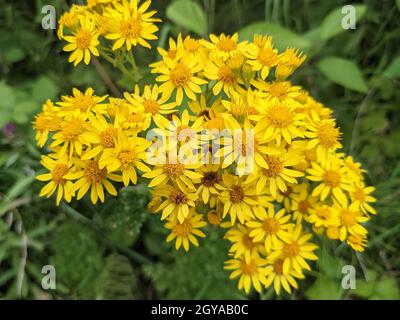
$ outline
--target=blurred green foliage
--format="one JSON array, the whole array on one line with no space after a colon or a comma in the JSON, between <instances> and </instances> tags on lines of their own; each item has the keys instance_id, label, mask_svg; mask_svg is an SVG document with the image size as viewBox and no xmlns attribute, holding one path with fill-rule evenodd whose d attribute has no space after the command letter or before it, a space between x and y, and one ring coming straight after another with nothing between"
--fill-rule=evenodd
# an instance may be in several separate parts
<instances>
[{"instance_id":1,"label":"blurred green foliage","mask_svg":"<svg viewBox=\"0 0 400 320\"><path fill-rule=\"evenodd\" d=\"M0 279L0 298L58 299L63 298L129 299L135 298L245 299L222 268L228 245L221 237L220 231L211 226L206 230L208 237L188 253L175 252L171 244L165 243L166 233L158 217L147 212L148 193L141 185L124 189L116 199L107 199L105 205L92 206L87 200L67 206L56 207L53 200L40 199L37 195L41 185L33 180L40 169L40 153L36 147L30 122L47 98L56 99L59 95L68 93L73 85L82 89L91 85L99 95L108 91L101 75L105 73L123 88L131 90L133 85L108 64L73 67L68 63L54 32L41 29L41 6L50 3L55 6L58 14L67 9L69 1L59 0L12 1L0 0L0 125ZM367 169L369 182L376 186L378 215L369 222L370 240L366 253L356 255L347 248L320 239L319 260L295 293L281 298L304 299L399 299L400 233L400 89L400 2L391 0L370 0L354 3L357 14L356 29L345 30L341 27L342 9L347 1L287 0L177 0L173 1L152 1L163 21L156 46L166 47L168 38L182 32L204 37L209 33L232 33L238 31L241 39L250 39L254 33L272 34L277 47L295 46L304 50L308 57L305 65L296 72L293 82L304 86L316 98L333 109L343 132L344 151L350 154ZM139 49L134 52L143 76L142 82L152 81L153 77L145 66L157 58L157 52ZM41 267L54 263L57 271L57 289L45 291L41 287ZM355 265L357 272L357 289L344 291L340 285L343 265ZM253 294L250 298L270 299L275 297L270 290L260 295Z\"/></svg>"}]
</instances>

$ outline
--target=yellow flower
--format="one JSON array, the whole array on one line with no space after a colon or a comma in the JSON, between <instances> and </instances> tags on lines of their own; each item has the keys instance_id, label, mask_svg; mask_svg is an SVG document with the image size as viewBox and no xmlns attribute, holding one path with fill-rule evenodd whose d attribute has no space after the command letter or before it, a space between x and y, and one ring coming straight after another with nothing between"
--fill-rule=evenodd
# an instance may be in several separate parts
<instances>
[{"instance_id":1,"label":"yellow flower","mask_svg":"<svg viewBox=\"0 0 400 320\"><path fill-rule=\"evenodd\" d=\"M169 220L165 225L166 228L172 230L165 241L169 242L176 239L175 244L176 251L183 245L184 250L188 252L190 244L191 243L197 247L199 246L198 240L195 236L203 238L206 236L200 229L208 224L203 220L203 216L192 211L190 215L185 218L182 223L176 219Z\"/></svg>"},{"instance_id":2,"label":"yellow flower","mask_svg":"<svg viewBox=\"0 0 400 320\"><path fill-rule=\"evenodd\" d=\"M370 194L375 191L375 188L370 186L366 187L362 184L358 184L351 188L350 192L350 196L351 200L359 206L363 213L368 214L368 213L375 214L376 214L376 210L368 203L372 203L376 202L376 198L375 198Z\"/></svg>"},{"instance_id":3,"label":"yellow flower","mask_svg":"<svg viewBox=\"0 0 400 320\"><path fill-rule=\"evenodd\" d=\"M223 218L229 213L232 225L234 224L237 218L243 225L245 221L251 220L254 217L253 212L258 210L259 204L257 201L253 199L257 194L255 189L254 180L241 178L226 173L222 175L222 177L224 190L220 194L219 199L224 203Z\"/></svg>"},{"instance_id":4,"label":"yellow flower","mask_svg":"<svg viewBox=\"0 0 400 320\"><path fill-rule=\"evenodd\" d=\"M283 193L287 191L287 184L290 183L296 184L297 182L296 178L304 176L302 172L295 170L287 168L295 165L299 163L302 159L300 155L295 151L291 149L288 150L282 149L280 154L276 155L268 155L264 157L267 166L261 169L261 172L258 178L256 188L257 192L261 192L267 186L270 192L275 199L277 196L277 190L279 190Z\"/></svg>"},{"instance_id":5,"label":"yellow flower","mask_svg":"<svg viewBox=\"0 0 400 320\"><path fill-rule=\"evenodd\" d=\"M262 244L254 239L254 237L250 236L251 229L250 229L243 225L237 224L236 226L229 229L224 237L227 239L233 244L228 252L233 254L234 258L238 258L244 255L249 256L253 256L258 253L262 250Z\"/></svg>"},{"instance_id":6,"label":"yellow flower","mask_svg":"<svg viewBox=\"0 0 400 320\"><path fill-rule=\"evenodd\" d=\"M84 152L81 157L82 160L87 160L92 159L99 155L106 149L115 147L116 140L120 132L120 128L114 126L114 124L108 123L104 117L100 114L96 114L96 116L90 115L89 119L91 126L90 130L95 138L93 141L93 145Z\"/></svg>"},{"instance_id":7,"label":"yellow flower","mask_svg":"<svg viewBox=\"0 0 400 320\"><path fill-rule=\"evenodd\" d=\"M321 165L315 162L311 162L312 168L306 170L309 175L305 177L312 181L321 183L316 187L315 187L312 193L313 196L319 196L321 201L324 201L331 193L334 198L342 204L345 204L347 200L347 197L343 190L349 190L350 186L346 177L346 169L340 160L331 156L322 167Z\"/></svg>"},{"instance_id":8,"label":"yellow flower","mask_svg":"<svg viewBox=\"0 0 400 320\"><path fill-rule=\"evenodd\" d=\"M175 100L177 105L181 105L184 94L191 100L196 100L196 93L201 93L200 85L206 84L207 82L196 75L201 71L202 71L203 67L198 57L190 57L184 56L176 62L168 58L164 58L165 67L152 69L152 73L161 73L156 79L156 81L164 83L158 88L163 94L164 99L169 99L175 90L176 94Z\"/></svg>"},{"instance_id":9,"label":"yellow flower","mask_svg":"<svg viewBox=\"0 0 400 320\"><path fill-rule=\"evenodd\" d=\"M90 196L92 204L96 204L99 199L103 203L105 198L104 189L105 188L107 192L113 196L117 196L117 191L113 185L109 180L113 181L122 182L121 176L113 173L109 173L106 168L99 169L98 161L94 160L88 160L86 161L80 161L80 165L83 169L76 173L76 177L78 180L74 183L73 190L74 192L78 191L77 196L77 200L81 199L88 191L90 188Z\"/></svg>"},{"instance_id":10,"label":"yellow flower","mask_svg":"<svg viewBox=\"0 0 400 320\"><path fill-rule=\"evenodd\" d=\"M217 198L221 189L224 189L221 185L222 181L220 170L220 165L214 164L206 164L196 169L196 172L201 175L201 180L200 184L197 189L197 193L198 193L205 204L209 203L211 208L214 208L216 204Z\"/></svg>"},{"instance_id":11,"label":"yellow flower","mask_svg":"<svg viewBox=\"0 0 400 320\"><path fill-rule=\"evenodd\" d=\"M305 61L306 57L302 52L297 49L289 48L279 55L279 62L276 68L275 77L279 80L284 80L289 76Z\"/></svg>"},{"instance_id":12,"label":"yellow flower","mask_svg":"<svg viewBox=\"0 0 400 320\"><path fill-rule=\"evenodd\" d=\"M339 236L340 241L343 241L347 239L349 234L350 235L366 236L368 232L360 223L363 223L369 220L369 218L362 216L359 211L359 207L357 203L351 203L349 206L347 203L343 205L336 204L334 208L337 210L339 217L340 221L340 225Z\"/></svg>"},{"instance_id":13,"label":"yellow flower","mask_svg":"<svg viewBox=\"0 0 400 320\"><path fill-rule=\"evenodd\" d=\"M58 206L63 196L67 203L71 201L73 194L72 188L73 184L71 180L76 179L76 174L74 174L73 164L73 160L68 158L66 155L54 154L49 155L51 156L42 156L41 163L45 168L49 170L49 173L42 174L37 176L36 179L40 181L49 181L41 190L39 194L41 196L46 196L48 199L56 190L57 192L56 202Z\"/></svg>"},{"instance_id":14,"label":"yellow flower","mask_svg":"<svg viewBox=\"0 0 400 320\"><path fill-rule=\"evenodd\" d=\"M285 215L285 209L281 209L276 214L273 205L268 206L268 213L263 207L257 212L255 214L257 220L251 220L245 224L251 229L250 235L256 242L263 241L265 248L266 252L269 253L273 247L280 243L284 238L288 239L288 231L291 227L293 225L289 223L291 216L289 215Z\"/></svg>"},{"instance_id":15,"label":"yellow flower","mask_svg":"<svg viewBox=\"0 0 400 320\"><path fill-rule=\"evenodd\" d=\"M222 89L228 97L237 92L244 92L240 85L243 84L243 81L228 64L228 63L221 60L216 60L214 61L209 61L209 63L205 65L204 71L204 75L210 80L215 80L215 83L213 87L213 91L214 95L219 95Z\"/></svg>"},{"instance_id":16,"label":"yellow flower","mask_svg":"<svg viewBox=\"0 0 400 320\"><path fill-rule=\"evenodd\" d=\"M304 275L300 272L296 271L294 268L290 268L288 272L284 273L283 270L283 266L284 260L280 257L273 259L269 258L266 266L269 273L265 285L267 288L273 284L276 294L280 296L281 288L282 286L288 294L292 292L291 286L297 290L298 286L296 279L305 279Z\"/></svg>"},{"instance_id":17,"label":"yellow flower","mask_svg":"<svg viewBox=\"0 0 400 320\"><path fill-rule=\"evenodd\" d=\"M61 122L61 126L60 131L54 134L52 138L54 141L50 145L51 148L53 148L61 145L61 153L63 154L68 152L71 157L75 151L77 155L81 155L84 146L88 146L92 143L96 143L97 139L95 135L89 130L90 126L85 120L86 116L82 115L81 116L68 118L68 119Z\"/></svg>"},{"instance_id":18,"label":"yellow flower","mask_svg":"<svg viewBox=\"0 0 400 320\"><path fill-rule=\"evenodd\" d=\"M226 60L231 57L238 53L243 53L246 46L246 42L238 43L238 33L233 34L232 36L222 33L219 37L213 34L210 35L210 42L203 40L201 42L206 48L210 50L210 54L215 57L224 60Z\"/></svg>"},{"instance_id":19,"label":"yellow flower","mask_svg":"<svg viewBox=\"0 0 400 320\"><path fill-rule=\"evenodd\" d=\"M296 186L296 188L303 190L296 194L292 196L292 204L290 210L292 211L293 219L299 224L303 219L309 215L311 208L315 207L317 200L316 198L311 196L308 191L309 187L308 183L303 183Z\"/></svg>"},{"instance_id":20,"label":"yellow flower","mask_svg":"<svg viewBox=\"0 0 400 320\"><path fill-rule=\"evenodd\" d=\"M139 44L144 47L151 48L150 44L145 40L155 40L158 38L154 33L158 31L158 27L152 22L159 22L159 19L151 18L157 11L152 11L146 12L152 1L146 1L138 7L138 0L123 0L122 3L114 3L114 8L106 11L105 16L108 17L111 22L110 29L111 29L109 33L105 35L106 39L114 40L112 50L117 50L125 45L127 52L131 50L132 46L136 46Z\"/></svg>"},{"instance_id":21,"label":"yellow flower","mask_svg":"<svg viewBox=\"0 0 400 320\"><path fill-rule=\"evenodd\" d=\"M88 88L84 93L77 89L78 88L73 88L71 97L66 95L61 97L61 102L56 102L59 107L58 115L65 117L72 116L80 117L81 113L88 116L92 113L96 113L105 114L107 109L107 104L101 104L107 97L107 95L103 96L98 96L94 95L94 91L92 88Z\"/></svg>"},{"instance_id":22,"label":"yellow flower","mask_svg":"<svg viewBox=\"0 0 400 320\"><path fill-rule=\"evenodd\" d=\"M152 179L149 184L149 187L153 187L166 184L171 181L172 181L182 188L188 188L193 191L197 190L196 189L193 183L198 183L203 176L200 172L196 172L193 170L199 168L202 164L192 165L183 164L178 161L174 162L169 162L160 164L156 164L152 170L142 175L145 178Z\"/></svg>"},{"instance_id":23,"label":"yellow flower","mask_svg":"<svg viewBox=\"0 0 400 320\"><path fill-rule=\"evenodd\" d=\"M152 116L150 117L158 117L161 115L168 115L177 111L173 108L177 105L174 102L166 103L168 100L160 96L161 92L156 84L152 86L146 85L143 90L143 93L141 94L138 86L135 87L135 94L124 93L125 99L135 107L143 108L145 114L146 112Z\"/></svg>"},{"instance_id":24,"label":"yellow flower","mask_svg":"<svg viewBox=\"0 0 400 320\"><path fill-rule=\"evenodd\" d=\"M277 65L279 60L278 55L278 51L273 48L272 41L272 37L266 37L263 42L262 46L258 46L254 44L250 44L247 48L247 55L250 60L246 62L252 66L253 71L260 71L262 80L268 77L271 68Z\"/></svg>"},{"instance_id":25,"label":"yellow flower","mask_svg":"<svg viewBox=\"0 0 400 320\"><path fill-rule=\"evenodd\" d=\"M88 65L91 58L91 54L95 56L99 56L99 52L97 46L99 45L98 34L93 23L87 18L81 18L80 21L80 26L72 34L68 36L64 36L64 39L70 43L64 46L63 50L67 52L72 52L68 60L70 62L74 63L74 67L78 64L83 60L86 65Z\"/></svg>"},{"instance_id":26,"label":"yellow flower","mask_svg":"<svg viewBox=\"0 0 400 320\"><path fill-rule=\"evenodd\" d=\"M178 220L181 224L189 216L190 208L195 208L195 202L198 198L198 195L194 192L192 192L186 188L181 188L176 185L164 185L156 188L153 194L156 196L161 196L164 200L156 211L162 211L161 221L167 218Z\"/></svg>"},{"instance_id":27,"label":"yellow flower","mask_svg":"<svg viewBox=\"0 0 400 320\"><path fill-rule=\"evenodd\" d=\"M279 147L283 138L288 144L291 144L292 140L297 137L304 137L303 133L298 129L304 126L304 122L303 121L304 115L296 112L296 104L289 101L281 102L275 101L261 106L255 105L260 114L250 117L253 120L257 120L258 122L255 128L256 131L260 131L264 133L264 139L274 139Z\"/></svg>"},{"instance_id":28,"label":"yellow flower","mask_svg":"<svg viewBox=\"0 0 400 320\"><path fill-rule=\"evenodd\" d=\"M43 147L46 143L49 137L49 133L57 131L60 129L60 123L61 119L58 116L57 111L52 101L48 100L45 103L42 108L42 112L35 116L35 120L33 122L33 127L36 131L35 138L37 142L39 147Z\"/></svg>"},{"instance_id":29,"label":"yellow flower","mask_svg":"<svg viewBox=\"0 0 400 320\"><path fill-rule=\"evenodd\" d=\"M309 131L305 132L305 136L310 139L307 144L307 149L311 149L316 147L317 155L318 160L323 163L327 160L328 155L337 149L342 147L339 141L340 139L340 134L339 130L336 126L336 122L332 119L327 120L323 120L318 122L313 126L308 127Z\"/></svg>"},{"instance_id":30,"label":"yellow flower","mask_svg":"<svg viewBox=\"0 0 400 320\"><path fill-rule=\"evenodd\" d=\"M121 171L122 173L122 180L125 186L128 186L131 181L135 185L137 182L137 175L136 170L139 170L143 172L149 172L150 168L143 163L146 157L146 150L150 144L150 142L143 138L132 136L128 137L124 133L120 133L116 139L114 148L109 148L105 149L99 160L99 167L102 168L106 167L108 172Z\"/></svg>"},{"instance_id":31,"label":"yellow flower","mask_svg":"<svg viewBox=\"0 0 400 320\"><path fill-rule=\"evenodd\" d=\"M283 274L289 274L292 267L298 274L302 274L302 269L311 270L311 269L306 260L316 260L319 258L312 252L317 249L316 245L308 241L313 236L309 233L303 233L301 224L297 224L289 233L289 236L282 238L283 242L277 243L272 252L269 256L269 259L274 259L281 258L283 262L282 268Z\"/></svg>"},{"instance_id":32,"label":"yellow flower","mask_svg":"<svg viewBox=\"0 0 400 320\"><path fill-rule=\"evenodd\" d=\"M297 100L301 94L300 89L301 91L301 86L292 86L290 82L286 81L278 81L266 82L262 80L252 80L251 83L253 86L265 93L265 99L273 101L277 100L280 101L284 101L288 99Z\"/></svg>"},{"instance_id":33,"label":"yellow flower","mask_svg":"<svg viewBox=\"0 0 400 320\"><path fill-rule=\"evenodd\" d=\"M240 276L238 284L238 288L245 291L247 295L250 291L251 287L254 287L257 292L261 292L262 288L261 285L266 283L266 278L271 271L265 267L267 261L256 254L252 256L246 255L238 259L232 259L225 261L225 269L234 271L230 274L230 279L234 279Z\"/></svg>"},{"instance_id":34,"label":"yellow flower","mask_svg":"<svg viewBox=\"0 0 400 320\"><path fill-rule=\"evenodd\" d=\"M360 252L363 252L365 247L366 247L367 243L366 235L350 234L347 239L347 242L350 246L353 249Z\"/></svg>"},{"instance_id":35,"label":"yellow flower","mask_svg":"<svg viewBox=\"0 0 400 320\"><path fill-rule=\"evenodd\" d=\"M69 12L66 12L62 14L58 22L58 28L57 35L61 40L64 36L64 28L65 26L68 30L73 31L79 24L79 6L73 4Z\"/></svg>"},{"instance_id":36,"label":"yellow flower","mask_svg":"<svg viewBox=\"0 0 400 320\"><path fill-rule=\"evenodd\" d=\"M310 213L305 219L307 222L312 223L317 228L321 227L338 226L339 224L339 218L337 212L327 205L323 204L325 205L319 205L310 209Z\"/></svg>"}]
</instances>

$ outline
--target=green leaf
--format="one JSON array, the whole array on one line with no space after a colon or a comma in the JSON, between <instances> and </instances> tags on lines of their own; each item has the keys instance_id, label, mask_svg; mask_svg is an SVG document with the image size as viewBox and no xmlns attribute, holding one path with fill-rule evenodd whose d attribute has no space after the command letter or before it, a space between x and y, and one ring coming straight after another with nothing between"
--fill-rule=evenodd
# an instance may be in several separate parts
<instances>
[{"instance_id":1,"label":"green leaf","mask_svg":"<svg viewBox=\"0 0 400 320\"><path fill-rule=\"evenodd\" d=\"M7 62L12 64L21 60L24 59L25 55L25 52L21 49L18 47L12 47L8 49L7 49L4 54L4 57Z\"/></svg>"},{"instance_id":2,"label":"green leaf","mask_svg":"<svg viewBox=\"0 0 400 320\"><path fill-rule=\"evenodd\" d=\"M50 79L46 76L41 76L35 83L33 86L32 90L32 94L36 101L43 103L48 99L54 100L57 96L59 92L59 90L56 84Z\"/></svg>"},{"instance_id":3,"label":"green leaf","mask_svg":"<svg viewBox=\"0 0 400 320\"><path fill-rule=\"evenodd\" d=\"M277 24L264 22L255 22L248 25L239 31L239 39L244 40L252 41L254 34L271 35L273 38L273 43L279 50L283 50L287 47L294 47L305 50L310 47L310 42L303 37Z\"/></svg>"},{"instance_id":4,"label":"green leaf","mask_svg":"<svg viewBox=\"0 0 400 320\"><path fill-rule=\"evenodd\" d=\"M398 58L397 56L387 68L384 72L384 75L389 78L391 79L400 78L400 55Z\"/></svg>"},{"instance_id":5,"label":"green leaf","mask_svg":"<svg viewBox=\"0 0 400 320\"><path fill-rule=\"evenodd\" d=\"M195 2L186 0L179 0L171 3L166 10L166 14L168 18L178 25L196 33L204 37L206 31L207 23L206 15L200 5Z\"/></svg>"},{"instance_id":6,"label":"green leaf","mask_svg":"<svg viewBox=\"0 0 400 320\"><path fill-rule=\"evenodd\" d=\"M29 101L24 101L16 104L13 114L13 119L19 124L24 124L28 123L31 119L31 115L35 113L35 112L39 110L40 106L37 102L32 100L27 100Z\"/></svg>"},{"instance_id":7,"label":"green leaf","mask_svg":"<svg viewBox=\"0 0 400 320\"><path fill-rule=\"evenodd\" d=\"M15 101L16 100L14 90L9 86L5 84L1 83L0 84L0 108L1 112L6 109L10 110L14 107Z\"/></svg>"},{"instance_id":8,"label":"green leaf","mask_svg":"<svg viewBox=\"0 0 400 320\"><path fill-rule=\"evenodd\" d=\"M400 299L400 294L399 289L395 280L394 279L387 276L384 276L377 284L375 289L375 293L382 299L387 300L396 300Z\"/></svg>"},{"instance_id":9,"label":"green leaf","mask_svg":"<svg viewBox=\"0 0 400 320\"><path fill-rule=\"evenodd\" d=\"M357 65L353 62L342 58L334 57L327 57L322 60L318 63L318 67L322 74L324 74L329 80L346 88L359 92L366 93L368 89L364 79L360 70Z\"/></svg>"},{"instance_id":10,"label":"green leaf","mask_svg":"<svg viewBox=\"0 0 400 320\"><path fill-rule=\"evenodd\" d=\"M400 0L396 0L396 3L399 10L400 10Z\"/></svg>"},{"instance_id":11,"label":"green leaf","mask_svg":"<svg viewBox=\"0 0 400 320\"><path fill-rule=\"evenodd\" d=\"M342 20L345 15L342 12L342 7L339 7L328 14L323 21L321 27L321 39L325 40L329 39L347 30L342 27ZM366 5L354 5L356 13L356 23L358 23L364 15L366 11L367 7Z\"/></svg>"},{"instance_id":12,"label":"green leaf","mask_svg":"<svg viewBox=\"0 0 400 320\"><path fill-rule=\"evenodd\" d=\"M328 278L318 278L314 283L305 293L305 295L308 299L315 300L337 300L341 298L342 294L342 290L340 286L340 281L333 280Z\"/></svg>"}]
</instances>

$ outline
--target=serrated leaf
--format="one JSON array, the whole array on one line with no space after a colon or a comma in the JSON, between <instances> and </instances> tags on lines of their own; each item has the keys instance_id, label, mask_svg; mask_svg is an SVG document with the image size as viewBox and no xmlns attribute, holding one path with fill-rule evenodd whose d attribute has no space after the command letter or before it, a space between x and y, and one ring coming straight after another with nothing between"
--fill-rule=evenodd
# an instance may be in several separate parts
<instances>
[{"instance_id":1,"label":"serrated leaf","mask_svg":"<svg viewBox=\"0 0 400 320\"><path fill-rule=\"evenodd\" d=\"M206 15L203 10L198 3L192 1L184 0L179 0L171 3L166 10L166 14L168 18L178 25L196 33L204 37L206 31L207 23Z\"/></svg>"},{"instance_id":2,"label":"serrated leaf","mask_svg":"<svg viewBox=\"0 0 400 320\"><path fill-rule=\"evenodd\" d=\"M306 39L290 30L283 27L277 24L265 22L255 22L248 25L239 31L239 39L244 40L252 41L254 34L271 35L273 38L273 43L279 50L283 50L287 47L294 47L305 50L310 47L310 42Z\"/></svg>"},{"instance_id":3,"label":"serrated leaf","mask_svg":"<svg viewBox=\"0 0 400 320\"><path fill-rule=\"evenodd\" d=\"M323 21L321 25L321 39L327 40L345 31L342 25L342 19L346 16L342 11L342 7L339 7L328 14ZM355 19L357 24L361 20L365 13L367 9L367 5L353 5L356 13Z\"/></svg>"},{"instance_id":4,"label":"serrated leaf","mask_svg":"<svg viewBox=\"0 0 400 320\"><path fill-rule=\"evenodd\" d=\"M318 67L321 73L325 75L329 80L346 88L363 93L367 92L368 88L361 72L359 68L355 63L350 60L345 59L336 57L327 57L322 60L318 63Z\"/></svg>"}]
</instances>

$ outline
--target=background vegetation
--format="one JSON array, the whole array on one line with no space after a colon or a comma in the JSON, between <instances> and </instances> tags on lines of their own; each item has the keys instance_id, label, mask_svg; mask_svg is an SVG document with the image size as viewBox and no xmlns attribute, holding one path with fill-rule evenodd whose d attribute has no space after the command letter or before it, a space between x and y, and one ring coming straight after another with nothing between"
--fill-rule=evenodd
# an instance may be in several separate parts
<instances>
[{"instance_id":1,"label":"background vegetation","mask_svg":"<svg viewBox=\"0 0 400 320\"><path fill-rule=\"evenodd\" d=\"M165 235L158 217L146 212L148 194L142 186L125 188L116 199L111 199L104 205L92 206L88 200L57 208L52 200L40 199L37 195L41 185L33 179L41 169L39 163L40 153L35 145L31 119L47 98L57 99L59 95L69 93L72 86L82 88L93 86L98 94L113 92L112 83L123 90L132 89L133 85L105 63L74 67L68 63L54 32L41 29L41 7L50 2L56 7L58 14L68 9L68 1L18 1L0 0L0 167L0 298L62 299L70 298L127 299L133 298L236 299L245 298L223 269L228 244L221 237L219 230L210 226L201 247L186 254L176 251L164 242ZM290 45L299 47L307 53L309 59L292 80L310 90L314 97L333 109L343 132L344 151L363 163L368 172L368 179L377 189L379 215L370 220L368 227L370 231L369 246L364 254L354 254L347 247L324 243L318 253L320 259L301 286L289 299L399 299L400 259L400 49L400 0L368 0L354 4L357 10L357 29L344 31L340 26L341 8L348 1L288 0L178 0L153 2L164 22L160 31L160 39L155 45L165 47L168 37L182 32L204 37L209 33L232 33L238 30L243 40L257 32L273 34L276 45L281 48ZM340 286L342 265L353 264L357 270L357 290L343 291ZM49 264L55 265L57 272L57 290L45 291L41 288L41 267ZM141 66L157 59L156 50L146 51L139 49L134 53ZM250 298L271 299L275 297L271 290L259 296L254 294ZM147 68L143 68L144 82L152 80Z\"/></svg>"}]
</instances>

